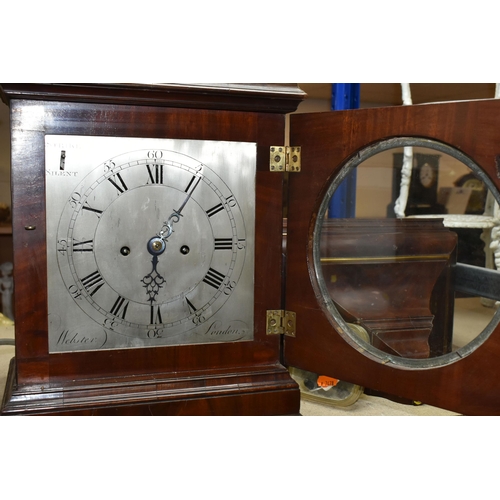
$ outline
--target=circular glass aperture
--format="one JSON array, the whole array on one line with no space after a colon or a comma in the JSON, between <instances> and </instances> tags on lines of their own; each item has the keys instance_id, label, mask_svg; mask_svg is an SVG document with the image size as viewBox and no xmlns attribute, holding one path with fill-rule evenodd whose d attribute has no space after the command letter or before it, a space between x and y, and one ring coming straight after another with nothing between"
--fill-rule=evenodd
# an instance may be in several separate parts
<instances>
[{"instance_id":1,"label":"circular glass aperture","mask_svg":"<svg viewBox=\"0 0 500 500\"><path fill-rule=\"evenodd\" d=\"M325 307L344 337L367 355L380 361L410 368L428 368L449 363L466 356L485 341L499 322L500 274L495 267L495 208L500 197L497 190L479 166L459 151L441 143L423 139L397 138L379 142L360 151L346 163L331 185L321 205L316 223L313 252L316 276L325 301ZM365 330L370 341L362 340L353 328Z\"/></svg>"}]
</instances>

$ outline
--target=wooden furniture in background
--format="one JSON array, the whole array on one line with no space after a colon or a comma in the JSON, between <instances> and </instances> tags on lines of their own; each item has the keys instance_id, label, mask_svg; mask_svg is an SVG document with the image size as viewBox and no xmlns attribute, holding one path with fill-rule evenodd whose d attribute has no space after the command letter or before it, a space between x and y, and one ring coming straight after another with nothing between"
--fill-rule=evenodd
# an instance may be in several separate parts
<instances>
[{"instance_id":1,"label":"wooden furniture in background","mask_svg":"<svg viewBox=\"0 0 500 500\"><path fill-rule=\"evenodd\" d=\"M455 261L456 234L448 230L437 220L387 219L330 219L324 221L321 236L321 258L323 275L331 296L343 318L350 323L357 323L367 330L370 336L371 344L382 351L406 358L429 358L450 352L452 343L454 294L453 285L453 265Z\"/></svg>"}]
</instances>

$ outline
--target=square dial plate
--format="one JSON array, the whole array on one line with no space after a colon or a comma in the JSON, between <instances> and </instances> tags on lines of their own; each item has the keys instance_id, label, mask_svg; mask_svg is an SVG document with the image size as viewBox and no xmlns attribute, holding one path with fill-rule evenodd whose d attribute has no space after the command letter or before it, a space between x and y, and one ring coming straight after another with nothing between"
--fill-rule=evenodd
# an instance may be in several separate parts
<instances>
[{"instance_id":1,"label":"square dial plate","mask_svg":"<svg viewBox=\"0 0 500 500\"><path fill-rule=\"evenodd\" d=\"M45 139L49 336L49 353L64 352L253 340L253 324L256 144L235 142L81 136L47 135Z\"/></svg>"}]
</instances>

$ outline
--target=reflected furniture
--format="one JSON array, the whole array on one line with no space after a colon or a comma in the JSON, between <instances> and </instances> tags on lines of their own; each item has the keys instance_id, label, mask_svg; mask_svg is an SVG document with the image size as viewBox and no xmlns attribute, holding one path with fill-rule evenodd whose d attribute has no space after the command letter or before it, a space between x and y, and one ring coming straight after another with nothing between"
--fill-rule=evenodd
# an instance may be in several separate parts
<instances>
[{"instance_id":1,"label":"reflected furniture","mask_svg":"<svg viewBox=\"0 0 500 500\"><path fill-rule=\"evenodd\" d=\"M457 238L456 234L444 227L439 219L328 219L323 222L321 237L321 261L324 278L333 301L345 321L358 324L368 331L372 345L384 352L407 358L428 358L451 352L454 299L453 266L455 262Z\"/></svg>"}]
</instances>

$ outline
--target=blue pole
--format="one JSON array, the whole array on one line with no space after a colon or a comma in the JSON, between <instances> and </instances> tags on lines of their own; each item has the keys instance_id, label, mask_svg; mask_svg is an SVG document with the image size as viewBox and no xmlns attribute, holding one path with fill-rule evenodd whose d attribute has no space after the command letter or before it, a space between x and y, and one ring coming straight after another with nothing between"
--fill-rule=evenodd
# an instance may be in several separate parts
<instances>
[{"instance_id":1,"label":"blue pole","mask_svg":"<svg viewBox=\"0 0 500 500\"><path fill-rule=\"evenodd\" d=\"M356 192L356 170L352 170L346 177L337 189L332 197L329 207L329 218L355 218ZM337 83L332 85L332 90L331 107L333 111L338 110L355 109L359 108L360 92L360 83Z\"/></svg>"}]
</instances>

